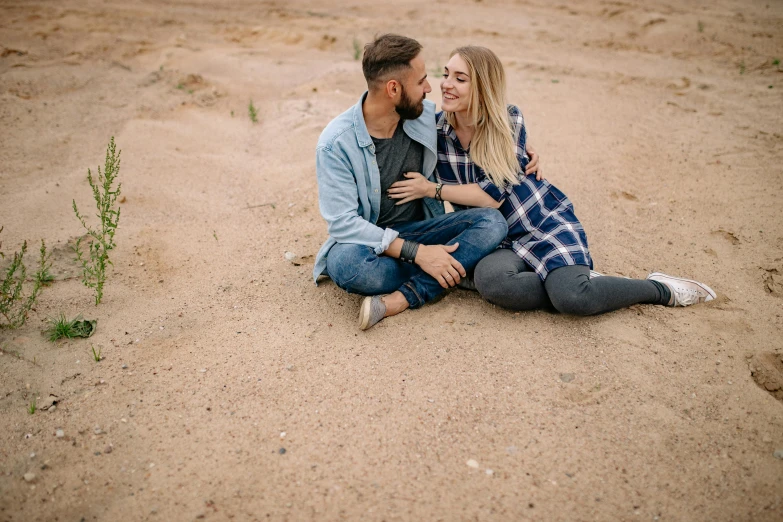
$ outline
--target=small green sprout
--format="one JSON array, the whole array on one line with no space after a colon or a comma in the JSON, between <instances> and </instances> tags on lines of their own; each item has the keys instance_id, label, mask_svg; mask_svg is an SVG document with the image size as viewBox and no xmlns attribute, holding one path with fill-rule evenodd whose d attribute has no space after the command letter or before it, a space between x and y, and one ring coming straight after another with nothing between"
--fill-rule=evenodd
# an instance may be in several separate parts
<instances>
[{"instance_id":1,"label":"small green sprout","mask_svg":"<svg viewBox=\"0 0 783 522\"><path fill-rule=\"evenodd\" d=\"M258 113L256 108L254 105L252 100L250 100L248 107L248 112L250 119L252 123L257 123L258 121L257 117Z\"/></svg>"},{"instance_id":2,"label":"small green sprout","mask_svg":"<svg viewBox=\"0 0 783 522\"><path fill-rule=\"evenodd\" d=\"M57 318L49 318L49 328L43 332L47 335L50 342L54 342L62 338L66 338L69 339L77 336L76 323L82 318L78 316L72 320L68 320L64 314L60 314Z\"/></svg>"},{"instance_id":3,"label":"small green sprout","mask_svg":"<svg viewBox=\"0 0 783 522\"><path fill-rule=\"evenodd\" d=\"M93 333L97 325L97 321L83 320L81 315L80 315L69 321L64 314L60 314L57 318L49 318L49 327L44 332L51 343L63 338L70 339L77 337L90 337Z\"/></svg>"},{"instance_id":4,"label":"small green sprout","mask_svg":"<svg viewBox=\"0 0 783 522\"><path fill-rule=\"evenodd\" d=\"M39 268L36 274L36 278L42 286L47 286L53 282L55 278L50 272L51 264L49 261L52 253L47 253L46 246L44 241L42 238L41 243L39 264Z\"/></svg>"}]
</instances>

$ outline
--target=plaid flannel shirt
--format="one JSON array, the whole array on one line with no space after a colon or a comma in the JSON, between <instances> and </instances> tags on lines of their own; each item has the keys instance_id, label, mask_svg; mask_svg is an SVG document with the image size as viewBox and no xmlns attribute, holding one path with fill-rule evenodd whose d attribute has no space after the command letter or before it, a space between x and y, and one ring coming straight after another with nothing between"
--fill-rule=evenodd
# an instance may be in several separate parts
<instances>
[{"instance_id":1,"label":"plaid flannel shirt","mask_svg":"<svg viewBox=\"0 0 783 522\"><path fill-rule=\"evenodd\" d=\"M585 265L592 268L586 235L582 226L575 215L572 203L562 192L545 180L536 181L535 176L525 176L524 170L529 161L525 148L526 136L523 116L517 106L509 105L508 111L516 145L516 154L520 164L518 176L519 183L514 185L507 183L502 187L498 187L490 181L481 168L472 161L468 150L463 149L454 130L448 123L444 112L437 113L436 118L438 159L435 171L440 182L446 184L464 184L477 183L484 191L501 204L499 209L509 224L509 233L499 248L511 248L544 281L549 272L562 266ZM455 209L466 208L454 204Z\"/></svg>"}]
</instances>

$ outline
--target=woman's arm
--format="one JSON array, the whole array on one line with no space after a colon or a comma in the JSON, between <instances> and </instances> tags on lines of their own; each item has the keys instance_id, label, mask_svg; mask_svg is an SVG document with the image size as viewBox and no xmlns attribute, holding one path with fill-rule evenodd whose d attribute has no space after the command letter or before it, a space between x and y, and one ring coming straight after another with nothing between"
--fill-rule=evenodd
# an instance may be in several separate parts
<instances>
[{"instance_id":1,"label":"woman's arm","mask_svg":"<svg viewBox=\"0 0 783 522\"><path fill-rule=\"evenodd\" d=\"M499 208L502 202L496 201L476 183L456 185L449 184L442 186L440 195L442 200L462 205L476 207ZM388 191L388 197L401 200L395 204L399 205L417 199L425 197L435 198L436 184L428 180L421 174L417 172L409 172L404 174L407 180L395 182Z\"/></svg>"}]
</instances>

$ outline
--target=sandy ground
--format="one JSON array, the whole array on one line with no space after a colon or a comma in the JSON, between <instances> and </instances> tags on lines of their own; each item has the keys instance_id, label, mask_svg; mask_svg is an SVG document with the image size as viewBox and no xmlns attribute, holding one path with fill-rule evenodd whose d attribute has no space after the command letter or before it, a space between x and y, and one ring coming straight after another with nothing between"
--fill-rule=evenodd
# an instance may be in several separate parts
<instances>
[{"instance_id":1,"label":"sandy ground","mask_svg":"<svg viewBox=\"0 0 783 522\"><path fill-rule=\"evenodd\" d=\"M45 290L24 328L0 332L0 520L691 520L783 520L783 462L772 454L783 446L783 393L776 390L774 365L783 353L783 124L783 4L777 0L700 2L518 1L359 2L152 0L1 1L0 13L0 235L5 253L43 238L55 250L56 283ZM489 46L502 57L510 77L510 100L521 106L549 179L570 196L585 226L599 271L638 277L656 269L704 280L720 294L716 302L684 309L640 306L595 318L573 318L542 312L515 314L490 306L475 294L457 289L433 304L388 320L364 334L355 328L359 300L327 282L316 287L309 278L314 255L325 237L314 173L314 144L326 122L356 102L364 87L353 44L390 30L421 40L439 102L438 74L453 47L470 42ZM78 279L67 245L83 232L71 211L72 198L85 210L93 202L84 175L101 164L111 135L122 151L123 210L104 301L98 308ZM99 320L94 337L51 344L41 335L47 317L62 313ZM26 413L31 399L45 403L54 394L56 410ZM250 100L260 112L256 125L247 117ZM101 348L105 360L93 362L89 347ZM298 266L283 258L287 250L300 256Z\"/></svg>"}]
</instances>

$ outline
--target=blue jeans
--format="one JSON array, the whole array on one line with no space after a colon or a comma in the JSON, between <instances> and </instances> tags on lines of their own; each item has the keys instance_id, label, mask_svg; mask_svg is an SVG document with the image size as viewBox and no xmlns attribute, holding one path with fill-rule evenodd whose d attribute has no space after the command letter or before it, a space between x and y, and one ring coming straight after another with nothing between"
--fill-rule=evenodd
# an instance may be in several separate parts
<instances>
[{"instance_id":1,"label":"blue jeans","mask_svg":"<svg viewBox=\"0 0 783 522\"><path fill-rule=\"evenodd\" d=\"M398 290L404 295L411 308L417 308L441 294L445 289L431 276L414 264L409 264L387 256L375 254L372 247L354 244L338 243L331 248L327 257L327 273L338 286L350 293L365 295L378 295L391 293ZM481 259L494 250L506 236L508 228L506 221L498 210L484 208L474 208L443 215L428 220L398 224L393 227L402 239L412 240L425 245L449 245L459 242L459 247L451 254L469 274Z\"/></svg>"}]
</instances>

